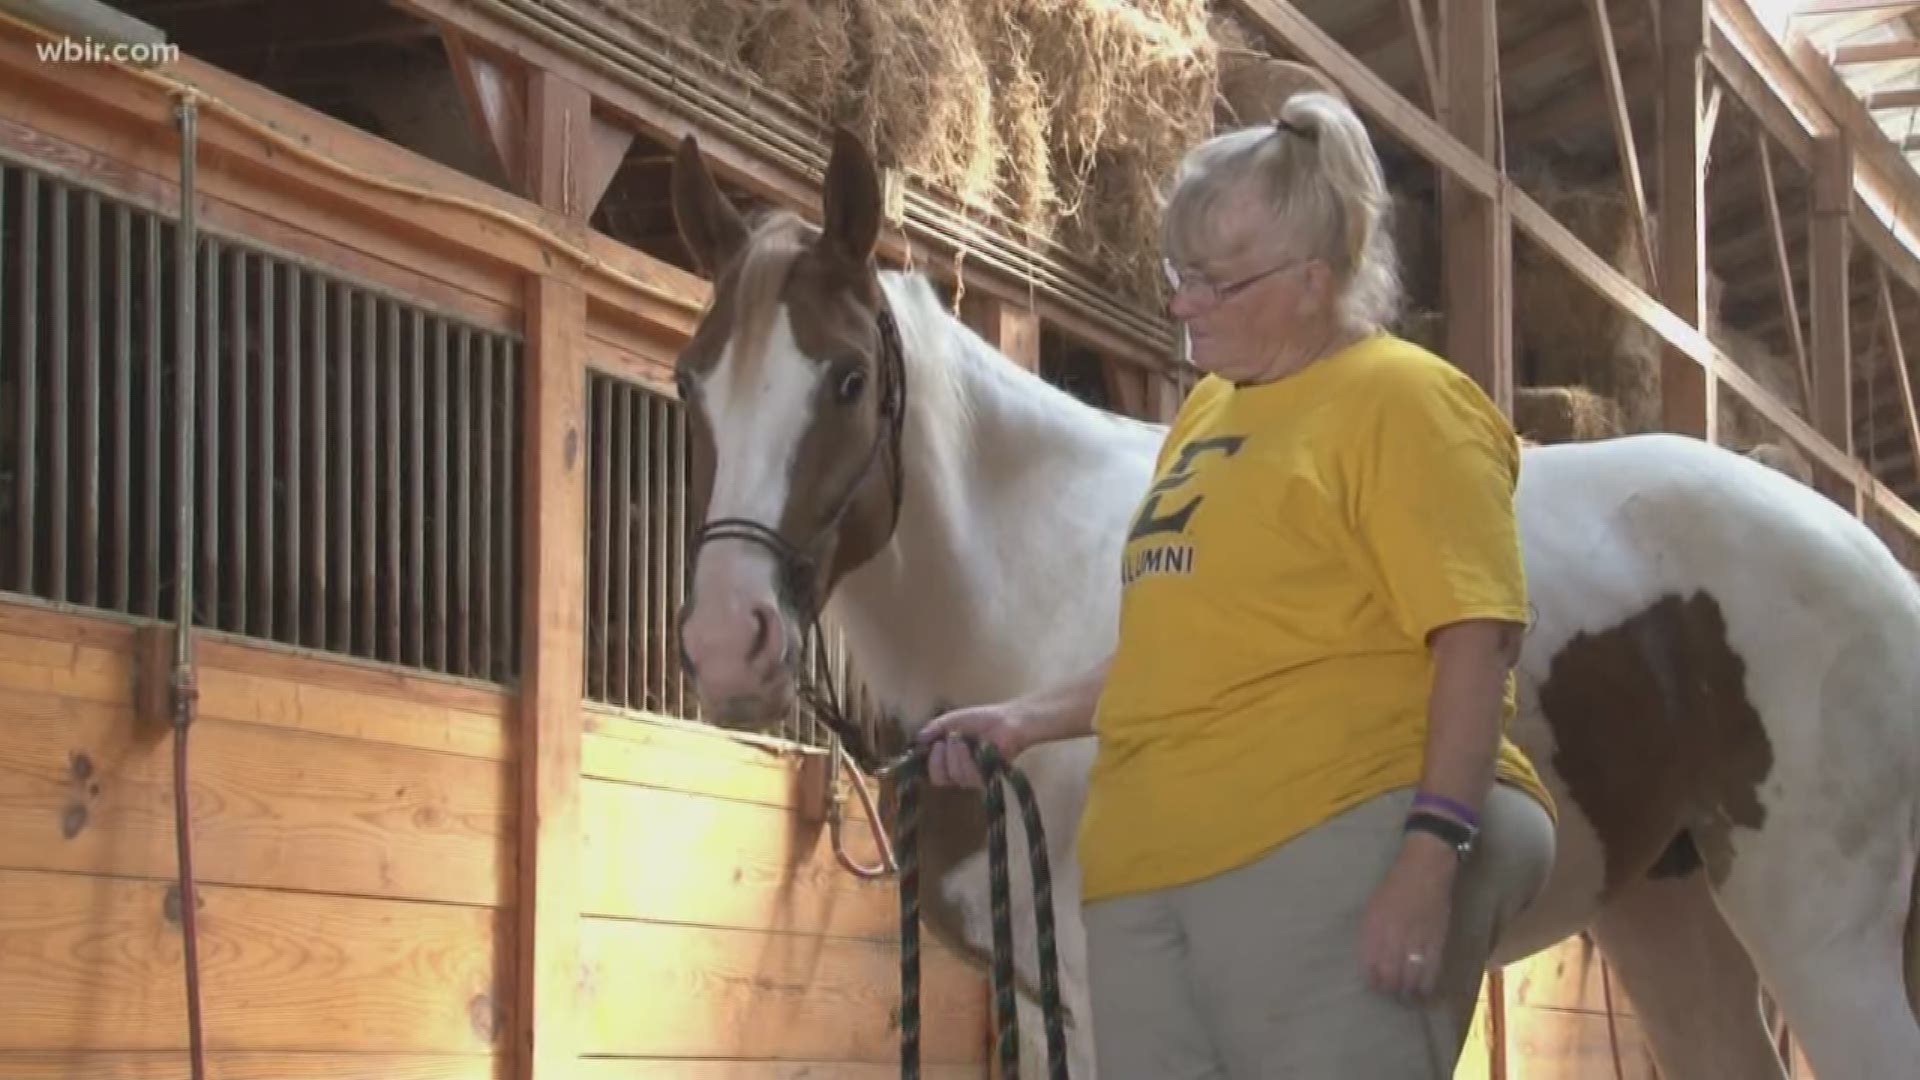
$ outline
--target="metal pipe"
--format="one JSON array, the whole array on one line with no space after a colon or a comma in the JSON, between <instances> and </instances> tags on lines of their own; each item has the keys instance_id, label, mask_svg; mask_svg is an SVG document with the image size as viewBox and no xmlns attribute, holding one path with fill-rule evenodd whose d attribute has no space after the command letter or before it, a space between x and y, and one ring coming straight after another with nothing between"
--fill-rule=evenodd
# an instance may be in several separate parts
<instances>
[{"instance_id":1,"label":"metal pipe","mask_svg":"<svg viewBox=\"0 0 1920 1080\"><path fill-rule=\"evenodd\" d=\"M199 977L196 899L193 865L188 783L188 731L193 719L197 695L191 648L193 605L193 484L194 380L196 364L195 329L197 223L195 203L196 175L197 105L187 96L176 105L181 137L180 221L175 254L177 282L175 459L177 470L176 616L173 688L175 823L192 1079L205 1080L205 1069Z\"/></svg>"}]
</instances>

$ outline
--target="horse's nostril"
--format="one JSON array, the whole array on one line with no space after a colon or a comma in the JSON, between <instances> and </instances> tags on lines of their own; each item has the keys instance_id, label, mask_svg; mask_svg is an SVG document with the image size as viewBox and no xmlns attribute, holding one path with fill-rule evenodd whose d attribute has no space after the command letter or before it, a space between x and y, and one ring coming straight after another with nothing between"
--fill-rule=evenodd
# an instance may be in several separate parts
<instances>
[{"instance_id":1,"label":"horse's nostril","mask_svg":"<svg viewBox=\"0 0 1920 1080\"><path fill-rule=\"evenodd\" d=\"M756 607L753 612L755 623L755 634L749 649L748 656L756 658L761 656L766 649L772 626L767 609L763 607Z\"/></svg>"}]
</instances>

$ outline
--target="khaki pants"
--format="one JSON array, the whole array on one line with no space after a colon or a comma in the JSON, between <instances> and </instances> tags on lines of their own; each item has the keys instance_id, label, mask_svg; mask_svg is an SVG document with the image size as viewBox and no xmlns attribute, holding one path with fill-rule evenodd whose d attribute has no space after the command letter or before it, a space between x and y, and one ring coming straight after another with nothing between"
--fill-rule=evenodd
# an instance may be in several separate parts
<instances>
[{"instance_id":1,"label":"khaki pants","mask_svg":"<svg viewBox=\"0 0 1920 1080\"><path fill-rule=\"evenodd\" d=\"M1359 928L1368 900L1396 857L1412 792L1400 790L1361 804L1249 865L1188 886L1087 904L1084 911L1098 1069L1102 1080L1449 1080L1464 1042L1489 951L1500 929L1539 894L1555 853L1552 823L1545 810L1524 793L1497 783L1487 797L1480 843L1455 880L1451 925L1437 993L1423 1002L1403 1001L1372 990L1358 956Z\"/></svg>"}]
</instances>

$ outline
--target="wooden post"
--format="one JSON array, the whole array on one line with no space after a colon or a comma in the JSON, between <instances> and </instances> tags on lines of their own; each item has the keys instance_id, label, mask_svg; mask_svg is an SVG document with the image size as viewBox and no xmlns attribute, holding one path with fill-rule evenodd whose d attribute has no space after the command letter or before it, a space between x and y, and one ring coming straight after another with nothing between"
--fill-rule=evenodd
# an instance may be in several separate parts
<instances>
[{"instance_id":1,"label":"wooden post","mask_svg":"<svg viewBox=\"0 0 1920 1080\"><path fill-rule=\"evenodd\" d=\"M1450 360L1473 376L1504 412L1511 414L1513 381L1511 339L1511 230L1503 202L1474 192L1443 170L1441 187L1443 210L1442 237L1446 351ZM1497 25L1494 0L1457 0L1445 13L1445 123L1449 131L1485 162L1496 162L1499 153Z\"/></svg>"},{"instance_id":2,"label":"wooden post","mask_svg":"<svg viewBox=\"0 0 1920 1080\"><path fill-rule=\"evenodd\" d=\"M562 268L531 276L528 285L525 420L525 612L518 759L520 774L516 1072L518 1080L557 1080L577 1070L584 1028L581 1000L580 808L585 505L585 299L581 285ZM586 207L572 197L573 165L585 144L590 103L586 91L547 72L533 72L528 87L529 136L526 151L533 191L542 207L569 213L564 227L577 238L584 237Z\"/></svg>"},{"instance_id":3,"label":"wooden post","mask_svg":"<svg viewBox=\"0 0 1920 1080\"><path fill-rule=\"evenodd\" d=\"M1814 157L1813 200L1810 229L1811 352L1813 395L1811 414L1816 428L1830 442L1850 458L1855 454L1852 427L1850 328L1850 220L1853 192L1853 165L1851 148L1844 133L1817 140ZM1859 513L1861 493L1853 477L1835 477L1823 470L1819 475L1819 488L1836 502Z\"/></svg>"},{"instance_id":4,"label":"wooden post","mask_svg":"<svg viewBox=\"0 0 1920 1080\"><path fill-rule=\"evenodd\" d=\"M1705 0L1663 0L1661 96L1668 129L1659 149L1660 253L1659 295L1667 307L1695 329L1703 329L1706 306L1704 183L1704 72L1708 17ZM1711 440L1716 436L1709 372L1684 353L1669 346L1662 349L1661 384L1663 428Z\"/></svg>"},{"instance_id":5,"label":"wooden post","mask_svg":"<svg viewBox=\"0 0 1920 1080\"><path fill-rule=\"evenodd\" d=\"M1030 309L1015 306L986 292L967 291L961 298L961 320L1026 371L1039 371L1041 326L1037 314Z\"/></svg>"}]
</instances>

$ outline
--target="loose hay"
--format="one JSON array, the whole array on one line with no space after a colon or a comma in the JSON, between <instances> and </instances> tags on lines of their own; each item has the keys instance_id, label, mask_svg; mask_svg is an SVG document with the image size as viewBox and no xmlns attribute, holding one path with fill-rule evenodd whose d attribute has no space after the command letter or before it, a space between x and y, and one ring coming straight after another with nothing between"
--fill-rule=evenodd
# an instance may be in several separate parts
<instances>
[{"instance_id":1,"label":"loose hay","mask_svg":"<svg viewBox=\"0 0 1920 1080\"><path fill-rule=\"evenodd\" d=\"M844 124L868 139L881 160L973 207L993 209L1034 235L1054 238L1110 273L1111 283L1135 298L1158 296L1158 193L1187 147L1212 132L1218 58L1205 0L805 0L701 0L589 0L624 11L690 42L712 58L791 98L824 122Z\"/></svg>"}]
</instances>

